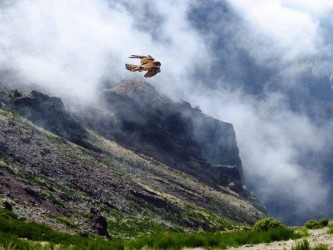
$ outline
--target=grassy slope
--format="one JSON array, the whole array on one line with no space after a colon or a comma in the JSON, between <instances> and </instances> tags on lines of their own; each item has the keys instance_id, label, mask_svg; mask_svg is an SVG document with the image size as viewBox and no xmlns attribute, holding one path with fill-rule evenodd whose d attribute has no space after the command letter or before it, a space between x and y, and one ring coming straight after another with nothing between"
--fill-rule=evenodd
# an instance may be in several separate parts
<instances>
[{"instance_id":1,"label":"grassy slope","mask_svg":"<svg viewBox=\"0 0 333 250\"><path fill-rule=\"evenodd\" d=\"M290 229L284 228L277 229L266 232L257 232L249 230L226 232L214 232L182 233L169 232L165 231L128 240L105 240L101 238L88 237L87 238L55 231L44 225L17 220L16 215L11 212L0 209L0 244L3 248L14 249L54 249L55 246L62 249L139 249L147 247L154 249L181 249L184 247L199 247L225 249L229 245L235 247L246 244L267 243L272 241L293 239L301 236Z\"/></svg>"}]
</instances>

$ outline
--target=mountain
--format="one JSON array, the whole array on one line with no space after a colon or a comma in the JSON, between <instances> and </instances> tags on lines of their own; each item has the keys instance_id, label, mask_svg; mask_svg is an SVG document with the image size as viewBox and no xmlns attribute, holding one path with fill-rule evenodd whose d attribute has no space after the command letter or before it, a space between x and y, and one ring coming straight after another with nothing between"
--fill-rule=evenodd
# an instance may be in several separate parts
<instances>
[{"instance_id":1,"label":"mountain","mask_svg":"<svg viewBox=\"0 0 333 250\"><path fill-rule=\"evenodd\" d=\"M204 114L198 109L185 102L178 103L158 93L152 85L138 80L126 80L116 86L104 89L100 94L100 101L94 104L76 105L71 104L65 105L60 98L50 96L36 90L26 93L2 87L0 94L0 200L4 207L10 208L19 218L43 223L59 230L84 234L92 233L109 237L116 236L131 236L139 233L165 229L183 231L203 229L208 230L233 228L241 223L251 224L265 215L265 206L246 188L242 175L242 164L239 156L235 133L232 125L215 119Z\"/></svg>"}]
</instances>

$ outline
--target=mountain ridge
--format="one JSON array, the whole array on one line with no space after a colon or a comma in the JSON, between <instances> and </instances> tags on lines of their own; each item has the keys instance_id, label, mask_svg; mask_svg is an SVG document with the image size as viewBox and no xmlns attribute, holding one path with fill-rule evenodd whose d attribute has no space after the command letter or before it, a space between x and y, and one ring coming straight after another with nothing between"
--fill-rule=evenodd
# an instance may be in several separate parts
<instances>
[{"instance_id":1,"label":"mountain ridge","mask_svg":"<svg viewBox=\"0 0 333 250\"><path fill-rule=\"evenodd\" d=\"M62 230L87 232L101 234L121 235L119 225L136 228L143 225L154 231L160 227L175 230L220 229L232 228L236 221L250 224L264 216L265 208L245 187L239 170L242 166L217 164L218 160L212 164L200 154L200 147L192 133L195 130L189 122L194 111L199 117L203 115L186 103L178 104L161 95L150 85L140 81L133 80L122 83L113 89L105 90L102 95L107 95L109 108L101 113L96 112L96 107L87 108L80 113L75 109L67 110L59 98L48 96L37 91L33 91L29 94L3 89L0 96L1 103L0 116L1 121L0 130L0 172L1 183L0 201L11 203L20 217L48 224L55 228ZM168 152L155 141L146 140L160 128L167 132L163 142L179 147ZM139 107L137 101L143 98L135 91L138 87L142 94L150 96L149 102L154 104L160 110L168 105L170 109L156 116L151 106L145 111L146 105ZM142 108L140 115L134 116L124 116L120 111L125 107L137 107ZM95 229L97 214L100 214L108 223L102 231ZM139 133L140 137L128 136L127 122L130 117L135 132ZM154 118L161 119L152 130L141 125ZM161 125L175 114L176 127ZM193 142L191 149L182 149L184 142L189 148ZM63 220L67 220L72 227L64 225ZM240 159L237 153L232 159ZM213 145L207 145L207 152ZM135 115L134 110L126 110ZM192 168L204 173L196 173ZM148 226L147 221L155 221ZM198 130L204 123L195 128ZM179 114L180 109L185 112ZM189 155L183 157L184 152ZM155 151L149 150L155 147Z\"/></svg>"}]
</instances>

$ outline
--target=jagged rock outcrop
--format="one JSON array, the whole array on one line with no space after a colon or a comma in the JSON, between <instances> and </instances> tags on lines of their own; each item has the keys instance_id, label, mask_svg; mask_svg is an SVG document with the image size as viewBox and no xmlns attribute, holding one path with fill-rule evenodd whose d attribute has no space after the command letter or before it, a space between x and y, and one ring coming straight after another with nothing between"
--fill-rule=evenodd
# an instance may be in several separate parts
<instances>
[{"instance_id":1,"label":"jagged rock outcrop","mask_svg":"<svg viewBox=\"0 0 333 250\"><path fill-rule=\"evenodd\" d=\"M26 118L30 120L40 126L58 135L67 139L74 140L80 137L86 137L87 135L85 130L70 114L65 108L61 99L57 97L51 97L35 90L31 91L31 93L27 95L24 95L17 90L13 90L11 95L12 99L12 106L15 110Z\"/></svg>"},{"instance_id":2,"label":"jagged rock outcrop","mask_svg":"<svg viewBox=\"0 0 333 250\"><path fill-rule=\"evenodd\" d=\"M111 236L109 232L108 231L108 226L107 219L101 214L100 210L95 208L91 208L90 213L90 219L92 224L90 228L91 231L96 233L101 236L105 236L106 238L111 239Z\"/></svg>"},{"instance_id":3,"label":"jagged rock outcrop","mask_svg":"<svg viewBox=\"0 0 333 250\"><path fill-rule=\"evenodd\" d=\"M35 90L32 90L30 94L22 94L17 90L13 90L10 95L11 100L10 105L13 109L29 120L42 127L66 139L89 149L99 151L99 150L91 145L88 141L88 132L82 127L78 121L74 119L70 113L66 110L61 99L57 97L51 97L45 94Z\"/></svg>"}]
</instances>

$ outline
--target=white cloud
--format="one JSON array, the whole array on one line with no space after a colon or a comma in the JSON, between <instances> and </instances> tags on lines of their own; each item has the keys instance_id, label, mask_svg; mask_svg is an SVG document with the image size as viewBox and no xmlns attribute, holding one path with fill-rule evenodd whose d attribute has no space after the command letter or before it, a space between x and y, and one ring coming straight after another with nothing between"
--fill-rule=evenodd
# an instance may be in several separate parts
<instances>
[{"instance_id":1,"label":"white cloud","mask_svg":"<svg viewBox=\"0 0 333 250\"><path fill-rule=\"evenodd\" d=\"M70 92L86 98L91 97L102 76L107 75L115 81L119 81L122 77L130 77L135 76L124 69L124 64L132 59L126 58L131 54L150 54L163 62L162 69L163 73L157 76L161 85L172 84L179 80L187 84L187 72L191 72L191 66L203 60L207 51L200 38L190 26L186 18L186 13L188 6L185 2L174 1L170 4L159 2L153 4L143 0L140 6L149 3L150 11L158 16L159 23L155 36L164 38L156 40L149 29L151 20L145 20L141 12L135 13L130 11L136 9L133 3L122 1L115 2L79 0L67 1L36 0L34 2L23 0L12 5L0 9L0 49L1 55L0 64L16 69L26 80L40 84L62 94Z\"/></svg>"},{"instance_id":2,"label":"white cloud","mask_svg":"<svg viewBox=\"0 0 333 250\"><path fill-rule=\"evenodd\" d=\"M287 7L296 9L300 11L303 11L310 14L312 16L320 17L321 16L325 15L330 12L333 8L333 2L330 0L318 0L314 1L310 0L283 0L282 3Z\"/></svg>"},{"instance_id":3,"label":"white cloud","mask_svg":"<svg viewBox=\"0 0 333 250\"><path fill-rule=\"evenodd\" d=\"M242 33L243 40L241 41L241 45L252 53L253 56L261 63L266 63L272 60L280 59L278 63L289 63L296 59L304 58L316 55L320 53L325 45L321 35L321 19L333 10L333 6L332 1L321 1L293 0L289 1L275 0L251 0L247 1L239 0L228 1L245 21L250 31L248 34Z\"/></svg>"},{"instance_id":4,"label":"white cloud","mask_svg":"<svg viewBox=\"0 0 333 250\"><path fill-rule=\"evenodd\" d=\"M327 142L327 129L321 129L315 125L306 117L288 110L283 96L279 94L271 94L264 100L258 100L239 91L231 93L227 91L207 91L199 90L191 94L191 102L198 104L204 112L225 121L229 121L234 125L244 169L244 173L247 183L254 187L258 195L265 201L275 200L276 204L284 204L288 202L300 216L305 216L321 204L325 206L330 195L328 185L323 180L320 166L303 166L299 161L300 157L304 158L307 153L315 154L323 150ZM278 214L273 214L282 218L287 215L285 210Z\"/></svg>"}]
</instances>

